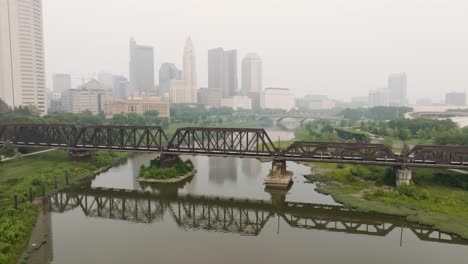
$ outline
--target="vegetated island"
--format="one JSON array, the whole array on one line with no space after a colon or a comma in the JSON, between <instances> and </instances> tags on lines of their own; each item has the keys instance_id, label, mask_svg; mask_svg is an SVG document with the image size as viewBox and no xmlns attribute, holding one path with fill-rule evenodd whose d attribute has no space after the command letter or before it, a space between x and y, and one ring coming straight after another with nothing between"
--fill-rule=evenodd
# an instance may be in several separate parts
<instances>
[{"instance_id":1,"label":"vegetated island","mask_svg":"<svg viewBox=\"0 0 468 264\"><path fill-rule=\"evenodd\" d=\"M192 162L190 159L184 161L178 156L175 163L173 167L165 168L161 167L161 161L159 156L155 159L151 160L149 166L141 165L138 180L144 182L170 183L174 183L182 181L195 175L196 171Z\"/></svg>"}]
</instances>

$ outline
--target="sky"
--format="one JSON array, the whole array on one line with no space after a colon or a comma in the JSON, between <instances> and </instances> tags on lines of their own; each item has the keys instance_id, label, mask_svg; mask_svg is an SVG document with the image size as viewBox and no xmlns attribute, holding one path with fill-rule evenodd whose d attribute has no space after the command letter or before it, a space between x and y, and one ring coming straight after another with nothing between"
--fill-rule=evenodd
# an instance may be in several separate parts
<instances>
[{"instance_id":1,"label":"sky","mask_svg":"<svg viewBox=\"0 0 468 264\"><path fill-rule=\"evenodd\" d=\"M347 100L355 96L367 96L369 90L386 87L389 73L406 72L408 79L408 98L413 102L418 98L431 98L435 101L442 100L445 93L452 91L468 91L468 0L238 0L78 0L43 0L43 14L46 69L48 77L48 87L52 88L51 77L53 73L71 73L74 84L79 84L82 77L88 78L102 71L128 76L129 48L129 38L134 37L138 44L155 46L155 71L156 83L160 65L164 62L172 62L182 69L182 54L185 40L190 34L196 51L199 87L207 87L207 49L220 47L238 50L238 80L241 85L241 62L246 53L257 52L262 58L264 87L289 87L297 97L307 94L326 94L335 99Z\"/></svg>"}]
</instances>

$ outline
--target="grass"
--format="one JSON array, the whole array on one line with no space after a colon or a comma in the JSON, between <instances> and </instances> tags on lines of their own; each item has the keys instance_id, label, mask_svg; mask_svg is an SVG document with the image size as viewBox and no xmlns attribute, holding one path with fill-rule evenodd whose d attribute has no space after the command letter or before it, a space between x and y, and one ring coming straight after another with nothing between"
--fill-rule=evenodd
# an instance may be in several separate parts
<instances>
[{"instance_id":1,"label":"grass","mask_svg":"<svg viewBox=\"0 0 468 264\"><path fill-rule=\"evenodd\" d=\"M123 152L94 152L91 161L87 163L83 162L72 162L68 160L67 152L63 150L52 151L0 163L0 263L13 263L15 259L25 247L29 239L30 233L35 224L37 217L37 210L36 206L29 204L28 199L29 187L32 186L36 197L40 195L42 182L45 183L47 193L53 192L54 186L54 176L58 176L58 187L61 188L65 185L64 173L68 170L70 183L84 177L88 177L93 175L93 171L99 168L111 165L128 156L130 154ZM20 203L19 209L15 210L13 206L13 197L17 193Z\"/></svg>"},{"instance_id":2,"label":"grass","mask_svg":"<svg viewBox=\"0 0 468 264\"><path fill-rule=\"evenodd\" d=\"M305 176L310 180L319 183L318 191L332 195L334 199L348 207L365 212L374 212L404 216L410 221L432 226L444 232L456 234L468 240L468 176L454 172L440 169L413 169L413 184L398 189L391 187L395 180L393 174L389 168L374 166L347 165L339 167L328 164L313 164L313 174Z\"/></svg>"}]
</instances>

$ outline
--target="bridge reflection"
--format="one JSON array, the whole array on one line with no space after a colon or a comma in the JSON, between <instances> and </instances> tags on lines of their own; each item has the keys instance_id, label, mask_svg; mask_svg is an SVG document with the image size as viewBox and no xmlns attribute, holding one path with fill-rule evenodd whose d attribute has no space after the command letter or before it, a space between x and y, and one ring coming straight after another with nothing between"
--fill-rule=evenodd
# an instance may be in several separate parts
<instances>
[{"instance_id":1,"label":"bridge reflection","mask_svg":"<svg viewBox=\"0 0 468 264\"><path fill-rule=\"evenodd\" d=\"M151 223L161 221L168 215L172 217L179 228L231 233L255 236L259 235L266 224L274 219L283 219L290 227L308 230L323 230L333 232L340 232L384 237L397 228L409 228L420 240L447 243L468 245L468 241L457 236L440 232L429 227L408 223L404 219L380 214L358 212L339 206L293 202L284 201L284 193L272 192L272 201L254 200L186 195L179 195L175 192L141 192L125 190L82 187L66 190L51 196L51 207L53 211L59 213L78 208L88 217L106 218L141 223Z\"/></svg>"}]
</instances>

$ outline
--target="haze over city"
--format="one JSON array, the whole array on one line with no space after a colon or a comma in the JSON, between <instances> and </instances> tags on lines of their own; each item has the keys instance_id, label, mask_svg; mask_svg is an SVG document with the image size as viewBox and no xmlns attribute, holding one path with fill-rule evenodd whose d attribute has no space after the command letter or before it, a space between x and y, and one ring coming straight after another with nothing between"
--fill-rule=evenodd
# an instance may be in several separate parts
<instances>
[{"instance_id":1,"label":"haze over city","mask_svg":"<svg viewBox=\"0 0 468 264\"><path fill-rule=\"evenodd\" d=\"M48 0L43 3L44 40L47 87L51 89L51 75L55 73L71 73L74 85L81 84L81 76L90 77L102 70L129 77L129 38L134 37L138 44L154 46L156 85L159 67L164 62L173 62L181 70L184 43L187 36L191 36L196 51L198 87L207 87L207 50L219 47L238 50L238 63L248 52L256 52L263 59L263 87L289 87L295 96L310 94L325 94L332 98L348 100L353 96L366 96L370 90L386 87L388 74L405 71L408 78L407 89L410 102L427 96L435 101L443 101L444 93L452 91L466 91L468 86L468 43L467 31L468 19L468 2L460 0L444 1L403 0L383 1L362 0L354 1L196 1L134 1ZM241 79L239 66L239 85Z\"/></svg>"}]
</instances>

